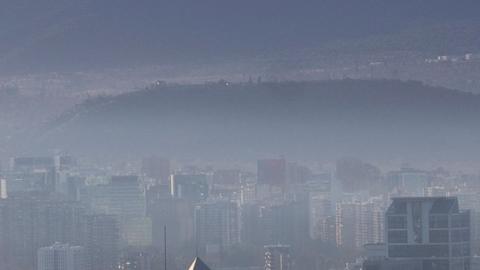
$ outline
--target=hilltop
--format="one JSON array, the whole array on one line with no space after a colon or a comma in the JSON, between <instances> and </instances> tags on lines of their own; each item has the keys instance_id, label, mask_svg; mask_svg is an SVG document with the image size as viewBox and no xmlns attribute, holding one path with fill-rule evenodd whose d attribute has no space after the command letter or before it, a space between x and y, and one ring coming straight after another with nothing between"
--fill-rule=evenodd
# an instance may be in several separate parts
<instances>
[{"instance_id":1,"label":"hilltop","mask_svg":"<svg viewBox=\"0 0 480 270\"><path fill-rule=\"evenodd\" d=\"M220 156L231 158L253 157L285 154L290 156L319 158L328 156L359 155L377 158L427 157L445 159L452 157L474 157L480 147L478 139L480 128L477 118L480 112L480 96L458 91L427 86L417 82L350 80L309 82L277 82L230 84L226 82L192 85L158 85L139 91L117 96L93 98L79 105L49 125L44 134L38 138L38 145L54 147L81 153L108 153L114 155L161 153L186 157L207 156Z\"/></svg>"}]
</instances>

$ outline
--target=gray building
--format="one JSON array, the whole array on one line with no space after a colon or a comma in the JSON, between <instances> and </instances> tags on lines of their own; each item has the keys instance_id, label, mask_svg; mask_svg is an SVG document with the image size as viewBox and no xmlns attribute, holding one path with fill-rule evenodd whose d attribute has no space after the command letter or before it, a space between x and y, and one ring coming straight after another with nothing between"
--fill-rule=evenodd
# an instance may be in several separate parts
<instances>
[{"instance_id":1,"label":"gray building","mask_svg":"<svg viewBox=\"0 0 480 270\"><path fill-rule=\"evenodd\" d=\"M177 174L171 175L170 182L171 194L173 198L179 199L183 199L195 202L204 201L208 196L209 189L206 175L200 174L197 175L193 174Z\"/></svg>"},{"instance_id":2,"label":"gray building","mask_svg":"<svg viewBox=\"0 0 480 270\"><path fill-rule=\"evenodd\" d=\"M471 253L471 240L470 211L460 211L457 198L453 197L407 197L403 198L394 198L386 213L387 257L381 264L381 269L394 269L445 270L470 269Z\"/></svg>"},{"instance_id":3,"label":"gray building","mask_svg":"<svg viewBox=\"0 0 480 270\"><path fill-rule=\"evenodd\" d=\"M94 186L86 199L94 210L99 213L103 213L117 216L121 238L125 244L133 246L147 246L151 244L151 236L152 226L150 218L146 214L146 201L144 189L138 177L136 176L112 176L110 183L104 185Z\"/></svg>"},{"instance_id":4,"label":"gray building","mask_svg":"<svg viewBox=\"0 0 480 270\"><path fill-rule=\"evenodd\" d=\"M239 243L240 239L239 211L236 203L227 201L217 201L215 202L208 202L196 205L194 215L195 219L194 227L196 240L198 244L202 249L205 248L208 255L212 253L221 252L226 247Z\"/></svg>"},{"instance_id":5,"label":"gray building","mask_svg":"<svg viewBox=\"0 0 480 270\"><path fill-rule=\"evenodd\" d=\"M87 269L92 270L112 270L117 269L119 258L119 246L120 238L117 218L113 215L97 214L91 214L84 217L84 236L83 245L86 247Z\"/></svg>"}]
</instances>

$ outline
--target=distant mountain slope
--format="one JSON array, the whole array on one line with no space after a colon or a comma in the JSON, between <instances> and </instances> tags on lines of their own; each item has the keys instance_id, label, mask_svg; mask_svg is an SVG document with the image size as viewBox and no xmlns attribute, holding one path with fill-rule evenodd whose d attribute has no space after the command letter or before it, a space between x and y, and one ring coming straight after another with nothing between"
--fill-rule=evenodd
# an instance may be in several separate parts
<instances>
[{"instance_id":1,"label":"distant mountain slope","mask_svg":"<svg viewBox=\"0 0 480 270\"><path fill-rule=\"evenodd\" d=\"M475 158L480 148L480 125L477 118L480 113L480 96L446 89L430 87L414 82L344 80L321 82L292 82L249 84L229 84L225 83L183 86L160 86L119 96L90 99L50 125L46 132L36 140L38 146L65 149L77 153L102 154L119 156L132 154L163 153L167 155L187 157L202 157L249 158L282 154L303 158L335 157L345 155L359 155L376 158L427 158L431 159L466 158Z\"/></svg>"},{"instance_id":2,"label":"distant mountain slope","mask_svg":"<svg viewBox=\"0 0 480 270\"><path fill-rule=\"evenodd\" d=\"M171 62L207 61L212 57L251 56L285 50L293 54L300 49L320 47L332 41L362 39L372 36L395 35L409 29L416 29L424 26L447 25L465 20L469 27L471 21L479 22L477 11L480 7L477 0L462 0L453 2L449 0L405 0L401 1L375 0L304 0L300 1L280 0L205 0L201 1L183 0L170 1L159 0L5 0L0 3L0 71L15 71L81 69L96 67L112 67L124 65L161 64ZM439 48L438 39L420 43L412 47ZM447 35L457 41L464 41L473 46L470 37L455 39L458 32L453 28ZM405 45L411 49L412 42L404 36L394 47ZM389 47L388 43L373 46Z\"/></svg>"},{"instance_id":3,"label":"distant mountain slope","mask_svg":"<svg viewBox=\"0 0 480 270\"><path fill-rule=\"evenodd\" d=\"M465 21L439 23L431 25L418 25L393 33L369 36L364 38L351 39L332 41L317 49L318 52L329 53L335 52L364 54L397 51L409 51L421 54L434 56L447 54L464 54L470 52L476 52L480 51L480 20L469 20Z\"/></svg>"}]
</instances>

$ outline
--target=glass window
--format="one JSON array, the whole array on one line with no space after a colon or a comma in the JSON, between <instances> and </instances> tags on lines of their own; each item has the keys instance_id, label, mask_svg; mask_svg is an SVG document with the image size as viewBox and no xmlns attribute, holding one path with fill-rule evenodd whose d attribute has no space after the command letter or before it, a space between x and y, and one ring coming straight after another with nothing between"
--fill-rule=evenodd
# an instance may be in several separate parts
<instances>
[{"instance_id":1,"label":"glass window","mask_svg":"<svg viewBox=\"0 0 480 270\"><path fill-rule=\"evenodd\" d=\"M448 270L449 268L449 261L447 260L424 260L423 263L423 270Z\"/></svg>"},{"instance_id":2,"label":"glass window","mask_svg":"<svg viewBox=\"0 0 480 270\"><path fill-rule=\"evenodd\" d=\"M433 243L448 243L449 239L449 235L448 230L430 230L429 234L430 242Z\"/></svg>"},{"instance_id":3,"label":"glass window","mask_svg":"<svg viewBox=\"0 0 480 270\"><path fill-rule=\"evenodd\" d=\"M405 230L398 230L394 231L389 231L388 234L388 239L389 243L407 243L407 231Z\"/></svg>"},{"instance_id":4,"label":"glass window","mask_svg":"<svg viewBox=\"0 0 480 270\"><path fill-rule=\"evenodd\" d=\"M407 227L407 221L406 216L388 216L388 228L391 229L406 229Z\"/></svg>"},{"instance_id":5,"label":"glass window","mask_svg":"<svg viewBox=\"0 0 480 270\"><path fill-rule=\"evenodd\" d=\"M452 227L456 228L461 227L468 227L470 223L469 216L470 215L465 214L461 214L459 215L453 215L452 218Z\"/></svg>"},{"instance_id":6,"label":"glass window","mask_svg":"<svg viewBox=\"0 0 480 270\"><path fill-rule=\"evenodd\" d=\"M429 224L430 228L448 228L448 216L446 215L431 215L429 219Z\"/></svg>"},{"instance_id":7,"label":"glass window","mask_svg":"<svg viewBox=\"0 0 480 270\"><path fill-rule=\"evenodd\" d=\"M451 241L454 242L461 242L465 241L465 242L470 240L470 233L469 229L463 229L461 230L452 230L451 233Z\"/></svg>"},{"instance_id":8,"label":"glass window","mask_svg":"<svg viewBox=\"0 0 480 270\"><path fill-rule=\"evenodd\" d=\"M403 201L394 201L389 208L388 212L394 214L406 214L407 212L407 203Z\"/></svg>"},{"instance_id":9,"label":"glass window","mask_svg":"<svg viewBox=\"0 0 480 270\"><path fill-rule=\"evenodd\" d=\"M389 245L388 250L390 257L410 257L415 258L423 257L427 258L432 257L449 257L449 245Z\"/></svg>"},{"instance_id":10,"label":"glass window","mask_svg":"<svg viewBox=\"0 0 480 270\"><path fill-rule=\"evenodd\" d=\"M468 244L455 244L457 245L452 245L452 256L455 257L459 257L470 256L470 245Z\"/></svg>"},{"instance_id":11,"label":"glass window","mask_svg":"<svg viewBox=\"0 0 480 270\"><path fill-rule=\"evenodd\" d=\"M469 229L465 229L463 230L462 231L462 240L465 241L470 241L470 233Z\"/></svg>"},{"instance_id":12,"label":"glass window","mask_svg":"<svg viewBox=\"0 0 480 270\"><path fill-rule=\"evenodd\" d=\"M454 242L462 242L462 231L460 230L452 230L451 233L451 241Z\"/></svg>"}]
</instances>

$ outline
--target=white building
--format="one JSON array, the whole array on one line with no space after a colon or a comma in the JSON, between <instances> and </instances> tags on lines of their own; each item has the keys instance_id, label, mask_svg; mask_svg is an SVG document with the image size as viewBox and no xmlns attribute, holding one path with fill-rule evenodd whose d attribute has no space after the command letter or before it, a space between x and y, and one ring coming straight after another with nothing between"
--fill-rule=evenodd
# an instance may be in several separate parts
<instances>
[{"instance_id":1,"label":"white building","mask_svg":"<svg viewBox=\"0 0 480 270\"><path fill-rule=\"evenodd\" d=\"M55 243L54 245L47 247L43 247L38 250L37 257L38 262L37 265L38 270L87 270L85 251L83 247L77 246L70 246L66 244Z\"/></svg>"}]
</instances>

